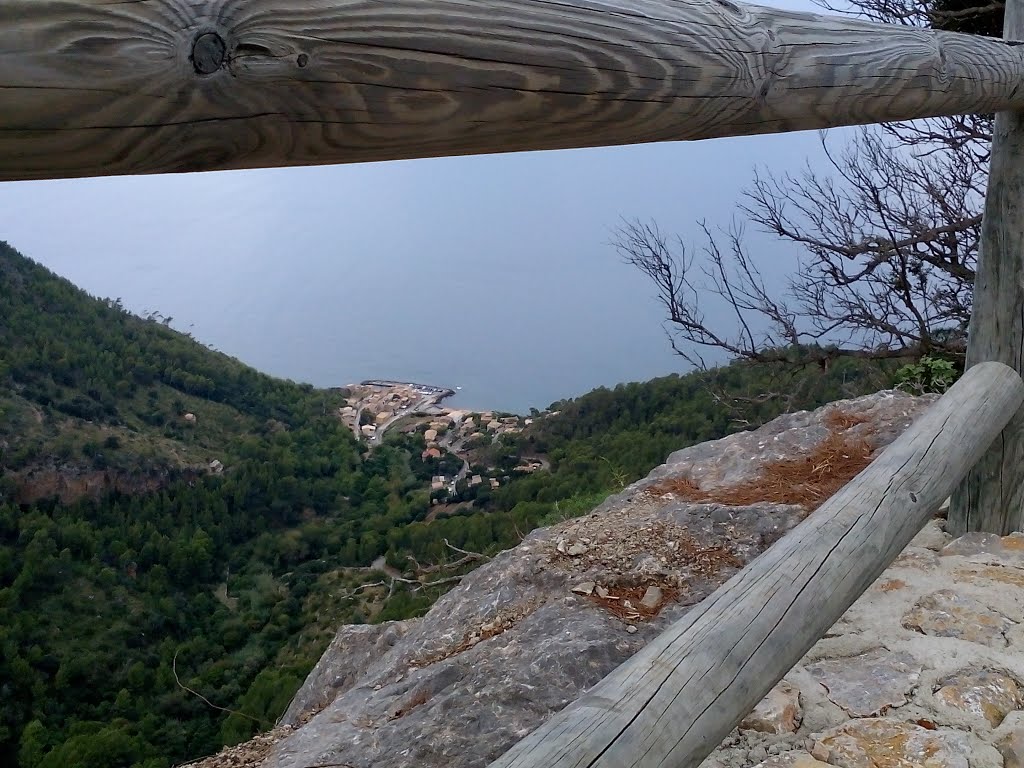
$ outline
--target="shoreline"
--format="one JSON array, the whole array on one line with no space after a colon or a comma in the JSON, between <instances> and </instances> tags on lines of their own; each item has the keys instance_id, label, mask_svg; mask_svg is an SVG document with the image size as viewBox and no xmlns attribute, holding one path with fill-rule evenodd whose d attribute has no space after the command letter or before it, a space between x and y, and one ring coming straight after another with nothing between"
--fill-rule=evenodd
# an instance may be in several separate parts
<instances>
[{"instance_id":1,"label":"shoreline","mask_svg":"<svg viewBox=\"0 0 1024 768\"><path fill-rule=\"evenodd\" d=\"M405 381L381 379L370 379L360 382L360 386L384 387L388 388L405 387L412 389L426 395L433 395L438 397L437 402L456 394L456 390L448 388Z\"/></svg>"}]
</instances>

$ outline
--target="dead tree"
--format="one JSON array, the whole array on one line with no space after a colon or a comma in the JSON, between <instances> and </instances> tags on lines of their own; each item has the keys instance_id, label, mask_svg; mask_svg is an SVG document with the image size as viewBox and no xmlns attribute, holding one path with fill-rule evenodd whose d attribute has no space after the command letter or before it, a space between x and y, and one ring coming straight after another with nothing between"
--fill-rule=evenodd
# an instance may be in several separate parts
<instances>
[{"instance_id":1,"label":"dead tree","mask_svg":"<svg viewBox=\"0 0 1024 768\"><path fill-rule=\"evenodd\" d=\"M821 135L825 169L777 173L759 170L739 205L740 219L716 230L702 223L706 243L695 258L679 239L662 233L655 222L626 221L617 229L614 244L622 257L654 281L673 349L698 369L727 358L785 367L828 364L841 356L877 360L911 360L932 354L964 364L990 155L992 114L974 114L885 124L861 130L845 145ZM997 35L1003 12L1002 3L975 7L971 0L856 0L850 7L827 9L909 27L937 27ZM792 245L800 260L783 293L765 284L759 259L750 252L743 229L750 224Z\"/></svg>"}]
</instances>

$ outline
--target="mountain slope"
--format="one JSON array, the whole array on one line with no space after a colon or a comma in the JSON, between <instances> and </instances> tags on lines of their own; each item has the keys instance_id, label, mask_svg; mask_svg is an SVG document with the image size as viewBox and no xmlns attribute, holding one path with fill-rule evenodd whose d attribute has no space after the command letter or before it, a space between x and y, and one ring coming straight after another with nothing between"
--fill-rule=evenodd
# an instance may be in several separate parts
<instances>
[{"instance_id":1,"label":"mountain slope","mask_svg":"<svg viewBox=\"0 0 1024 768\"><path fill-rule=\"evenodd\" d=\"M344 394L267 377L162 325L129 315L114 302L96 300L3 244L0 248L0 692L0 764L19 766L169 766L264 728L276 718L328 639L327 628L340 619L360 621L365 606L331 596L373 577L358 570L383 553L382 534L425 513L426 501L409 478L405 454L384 448L369 459L335 414ZM183 687L188 686L224 707L246 711L244 718L213 709ZM208 471L212 458L224 463L223 475ZM393 610L412 610L421 604L407 599Z\"/></svg>"}]
</instances>

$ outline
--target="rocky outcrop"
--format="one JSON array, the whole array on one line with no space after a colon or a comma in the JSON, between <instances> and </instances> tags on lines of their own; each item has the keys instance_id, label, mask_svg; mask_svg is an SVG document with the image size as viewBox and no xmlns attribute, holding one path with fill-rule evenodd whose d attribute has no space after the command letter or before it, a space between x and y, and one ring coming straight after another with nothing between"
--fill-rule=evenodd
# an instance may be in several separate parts
<instances>
[{"instance_id":1,"label":"rocky outcrop","mask_svg":"<svg viewBox=\"0 0 1024 768\"><path fill-rule=\"evenodd\" d=\"M198 764L293 768L341 764L353 768L482 768L557 711L581 695L802 520L811 509L897 435L932 401L894 393L881 393L806 413L788 415L760 429L677 452L663 466L585 516L529 534L522 543L471 573L419 620L380 627L343 627L289 709L284 726L256 750ZM1006 648L952 636L949 622L942 634L928 634L914 626L938 627L943 604L925 599L949 583L954 568L967 566L967 555L939 554L949 539L938 527L920 536L902 558L720 748L708 766L797 765L876 766L875 752L893 744L939 756L934 768L956 764L964 749L991 745L970 732L1008 709L1020 671L1003 663ZM977 650L977 663L939 647L946 642ZM1009 611L965 590L981 606L1013 622ZM995 691L980 715L967 711L983 691ZM939 698L922 696L927 686L949 690ZM1007 679L986 677L978 672L992 667ZM959 614L963 629L980 608L972 604L975 614ZM1004 564L982 560L975 567L1005 568ZM1015 629L992 620L1008 639Z\"/></svg>"},{"instance_id":2,"label":"rocky outcrop","mask_svg":"<svg viewBox=\"0 0 1024 768\"><path fill-rule=\"evenodd\" d=\"M42 500L56 498L65 504L72 504L83 498L97 498L114 492L127 495L140 495L154 492L166 486L175 479L190 479L199 475L199 470L189 467L174 470L162 469L136 470L129 472L110 469L95 469L66 465L62 466L38 467L28 470L9 473L11 484L15 489L14 501L19 504L31 504Z\"/></svg>"},{"instance_id":3,"label":"rocky outcrop","mask_svg":"<svg viewBox=\"0 0 1024 768\"><path fill-rule=\"evenodd\" d=\"M301 724L313 714L321 710L354 685L362 672L388 652L409 630L414 622L396 621L377 625L348 625L341 628L300 690L293 699L281 720L282 725L297 726Z\"/></svg>"}]
</instances>

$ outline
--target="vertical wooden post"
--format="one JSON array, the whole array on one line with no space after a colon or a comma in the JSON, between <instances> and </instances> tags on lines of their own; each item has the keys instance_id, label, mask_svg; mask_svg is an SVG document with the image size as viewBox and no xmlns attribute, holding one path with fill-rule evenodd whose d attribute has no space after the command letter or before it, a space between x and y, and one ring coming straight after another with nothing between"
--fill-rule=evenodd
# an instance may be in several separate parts
<instances>
[{"instance_id":1,"label":"vertical wooden post","mask_svg":"<svg viewBox=\"0 0 1024 768\"><path fill-rule=\"evenodd\" d=\"M968 342L967 367L985 361L1001 361L1020 373L1024 368L1024 112L1000 112L995 120L990 169ZM1024 529L1024 413L1022 409L1013 419L953 494L949 517L949 530L956 536L971 530L1003 534ZM1024 0L1006 0L1004 39L1024 40Z\"/></svg>"}]
</instances>

